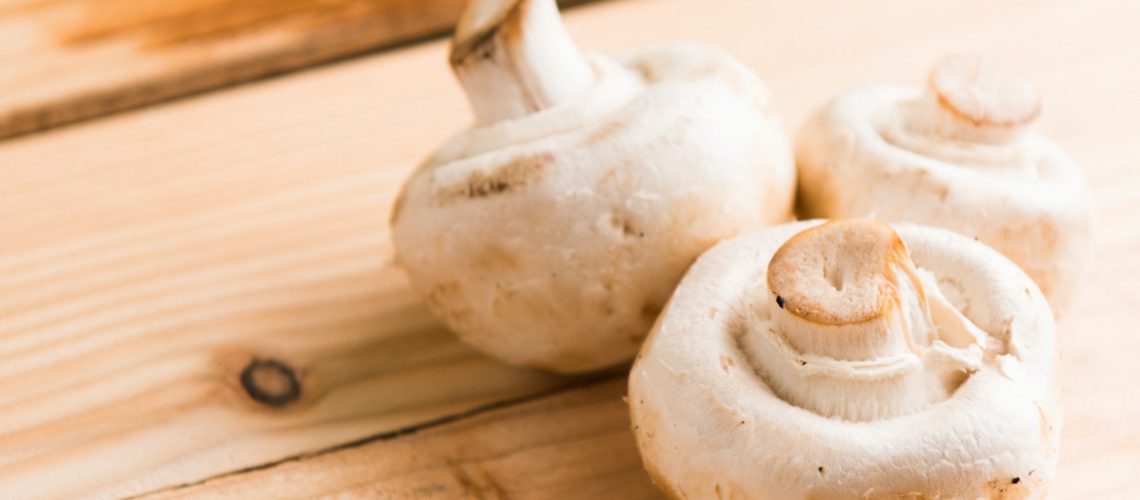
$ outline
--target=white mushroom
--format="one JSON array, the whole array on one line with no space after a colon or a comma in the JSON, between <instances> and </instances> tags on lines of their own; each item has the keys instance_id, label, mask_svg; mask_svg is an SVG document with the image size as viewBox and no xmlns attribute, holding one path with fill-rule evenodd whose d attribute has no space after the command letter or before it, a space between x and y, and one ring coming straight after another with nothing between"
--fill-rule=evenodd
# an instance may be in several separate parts
<instances>
[{"instance_id":1,"label":"white mushroom","mask_svg":"<svg viewBox=\"0 0 1140 500\"><path fill-rule=\"evenodd\" d=\"M722 51L695 45L675 45L646 49L617 58L580 53L565 32L553 0L472 1L455 34L451 62L473 106L478 122L443 146L411 176L393 210L392 225L399 260L436 315L469 344L506 362L565 372L584 372L631 359L683 272L700 253L724 237L790 219L795 177L791 149L771 108L769 93L753 73Z\"/></svg>"},{"instance_id":2,"label":"white mushroom","mask_svg":"<svg viewBox=\"0 0 1140 500\"><path fill-rule=\"evenodd\" d=\"M982 244L944 229L857 219L825 223L803 222L768 228L723 242L702 256L685 276L642 349L630 375L629 398L633 427L644 463L657 485L674 498L1037 498L1043 496L1056 467L1061 413L1054 378L1054 320L1043 294L1014 263Z\"/></svg>"},{"instance_id":3,"label":"white mushroom","mask_svg":"<svg viewBox=\"0 0 1140 500\"><path fill-rule=\"evenodd\" d=\"M933 68L925 91L896 85L875 85L846 92L822 108L800 131L796 147L800 181L798 207L804 217L843 218L869 215L888 221L905 221L948 228L986 243L1012 259L1035 280L1058 312L1072 300L1091 260L1091 206L1086 183L1074 162L1047 138L1028 128L1040 112L1040 101L1032 89L1015 78L983 65L977 57L953 56L942 59Z\"/></svg>"}]
</instances>

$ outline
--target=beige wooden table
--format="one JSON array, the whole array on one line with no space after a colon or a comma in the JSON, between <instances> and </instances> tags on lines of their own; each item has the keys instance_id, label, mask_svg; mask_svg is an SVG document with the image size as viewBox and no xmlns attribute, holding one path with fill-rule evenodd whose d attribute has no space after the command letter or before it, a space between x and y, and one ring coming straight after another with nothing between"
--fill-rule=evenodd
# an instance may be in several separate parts
<instances>
[{"instance_id":1,"label":"beige wooden table","mask_svg":"<svg viewBox=\"0 0 1140 500\"><path fill-rule=\"evenodd\" d=\"M321 494L394 498L501 497L637 498L656 495L639 465L623 401L622 373L569 379L502 366L463 347L429 315L392 262L386 220L398 184L420 158L470 120L466 105L446 66L445 41L434 41L0 142L0 497L169 496L309 497ZM1140 3L1113 1L871 1L623 0L578 7L566 17L582 46L608 51L681 38L723 45L757 71L772 87L789 130L794 130L812 107L849 85L874 81L922 82L930 61L947 52L976 51L1020 74L1042 92L1046 107L1040 126L1086 167L1100 211L1097 261L1086 290L1061 325L1066 417L1058 498L1136 498L1140 489L1140 333L1140 160Z\"/></svg>"}]
</instances>

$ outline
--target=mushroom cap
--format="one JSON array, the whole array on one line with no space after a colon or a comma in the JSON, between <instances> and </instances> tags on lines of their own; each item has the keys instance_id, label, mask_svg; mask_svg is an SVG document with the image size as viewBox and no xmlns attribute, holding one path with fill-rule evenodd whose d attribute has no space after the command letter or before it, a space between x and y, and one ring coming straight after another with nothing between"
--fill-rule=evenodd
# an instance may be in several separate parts
<instances>
[{"instance_id":1,"label":"mushroom cap","mask_svg":"<svg viewBox=\"0 0 1140 500\"><path fill-rule=\"evenodd\" d=\"M410 177L392 213L393 236L400 262L431 309L466 343L505 362L564 372L582 372L614 365L632 357L684 271L701 252L723 238L790 218L795 173L789 145L770 106L769 93L753 73L722 51L695 45L671 45L639 51L617 59L594 55L588 57L600 79L583 98L517 119L465 130L445 145Z\"/></svg>"},{"instance_id":2,"label":"mushroom cap","mask_svg":"<svg viewBox=\"0 0 1140 500\"><path fill-rule=\"evenodd\" d=\"M643 347L631 371L628 396L634 432L644 462L656 484L673 498L1040 498L1055 473L1060 431L1060 409L1054 377L1055 327L1048 303L1035 285L1016 265L985 245L946 230L906 224L895 225L918 274L925 275L926 296L941 296L954 307L951 313L978 330L985 351L978 353L977 363L948 394L903 412L842 416L807 407L801 401L814 397L868 399L880 396L866 389L886 379L854 377L841 392L831 392L829 374L812 365L826 356L807 357L808 363L763 355L765 338L786 338L777 317L793 307L794 299L770 301L769 266L778 250L796 235L821 225L817 220L767 228L726 240L702 255L683 279ZM936 317L937 332L954 326ZM787 376L798 377L803 385L786 385ZM807 264L821 273L827 268Z\"/></svg>"},{"instance_id":3,"label":"mushroom cap","mask_svg":"<svg viewBox=\"0 0 1140 500\"><path fill-rule=\"evenodd\" d=\"M948 228L986 243L1012 259L1036 281L1058 313L1070 303L1085 275L1092 257L1091 230L1093 216L1088 187L1077 165L1062 150L1029 127L1041 109L1036 94L1016 80L980 65L976 58L954 57L941 60L932 71L926 90L893 85L873 85L847 91L820 109L804 126L795 140L799 182L797 208L802 217L841 218L871 216L889 221L909 222Z\"/></svg>"}]
</instances>

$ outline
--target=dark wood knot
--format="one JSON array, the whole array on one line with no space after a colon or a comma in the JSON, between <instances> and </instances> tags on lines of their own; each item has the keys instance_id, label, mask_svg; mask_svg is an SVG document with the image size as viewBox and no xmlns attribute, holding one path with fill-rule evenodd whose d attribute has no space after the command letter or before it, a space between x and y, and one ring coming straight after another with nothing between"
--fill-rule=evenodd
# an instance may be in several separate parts
<instances>
[{"instance_id":1,"label":"dark wood knot","mask_svg":"<svg viewBox=\"0 0 1140 500\"><path fill-rule=\"evenodd\" d=\"M297 400L300 396L301 388L293 369L283 362L273 359L262 359L254 358L242 371L240 377L241 384L249 396L257 402L276 408L283 407Z\"/></svg>"}]
</instances>

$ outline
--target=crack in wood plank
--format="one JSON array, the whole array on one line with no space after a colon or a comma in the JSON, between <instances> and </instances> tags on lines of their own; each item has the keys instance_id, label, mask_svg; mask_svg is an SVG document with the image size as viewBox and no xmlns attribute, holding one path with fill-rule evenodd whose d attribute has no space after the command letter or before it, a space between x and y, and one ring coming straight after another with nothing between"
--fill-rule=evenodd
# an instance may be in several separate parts
<instances>
[{"instance_id":1,"label":"crack in wood plank","mask_svg":"<svg viewBox=\"0 0 1140 500\"><path fill-rule=\"evenodd\" d=\"M660 498L643 471L628 426L624 375L599 379L488 407L407 432L393 435L189 484L172 487L137 498L170 498L239 497L255 493L259 495L301 497L332 496L406 498L462 496L468 498L583 498L599 492L613 498ZM537 470L559 469L564 476L551 475L540 479ZM406 458L409 450L431 450L417 458ZM289 483L291 477L310 478L303 484Z\"/></svg>"},{"instance_id":2,"label":"crack in wood plank","mask_svg":"<svg viewBox=\"0 0 1140 500\"><path fill-rule=\"evenodd\" d=\"M291 462L303 461L334 453L345 451L375 443L413 435L420 432L500 410L547 398L579 389L593 386L619 378L623 379L628 367L622 367L585 377L558 387L514 398L506 399L475 407L469 410L443 416L427 421L394 430L379 433L314 451L297 454L189 482L183 483L133 495L125 498L142 498L189 488L234 476L238 476L269 469Z\"/></svg>"}]
</instances>

